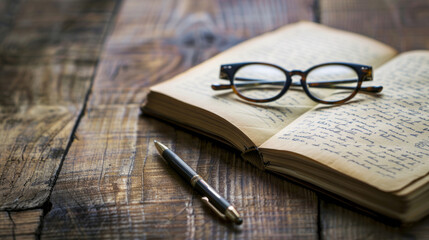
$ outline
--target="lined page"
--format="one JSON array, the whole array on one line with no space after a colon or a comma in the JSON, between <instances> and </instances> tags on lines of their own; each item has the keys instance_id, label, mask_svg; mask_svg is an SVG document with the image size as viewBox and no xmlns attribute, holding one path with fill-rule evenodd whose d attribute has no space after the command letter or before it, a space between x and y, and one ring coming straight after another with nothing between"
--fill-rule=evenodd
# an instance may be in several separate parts
<instances>
[{"instance_id":1,"label":"lined page","mask_svg":"<svg viewBox=\"0 0 429 240\"><path fill-rule=\"evenodd\" d=\"M314 107L316 103L311 100L301 91L295 91L289 90L284 97L274 102L261 104L255 104L240 99L229 90L221 91L215 91L211 89L211 83L229 83L218 78L221 64L240 62L256 61L272 63L283 67L288 70L298 69L305 70L316 64L338 61L360 63L374 66L378 66L385 62L396 54L395 50L374 40L355 34L333 29L310 22L300 22L263 35L238 45L195 67L169 81L152 87L151 91L162 93L182 101L210 111L226 119L241 130L258 146L305 112Z\"/></svg>"},{"instance_id":2,"label":"lined page","mask_svg":"<svg viewBox=\"0 0 429 240\"><path fill-rule=\"evenodd\" d=\"M261 148L274 149L298 153L385 191L396 191L405 187L410 183L429 174L429 108L429 51L414 51L400 55L375 71L374 77L378 83L384 86L382 97L369 97L362 94L349 104L331 107L319 105L313 110L308 112L263 144Z\"/></svg>"}]
</instances>

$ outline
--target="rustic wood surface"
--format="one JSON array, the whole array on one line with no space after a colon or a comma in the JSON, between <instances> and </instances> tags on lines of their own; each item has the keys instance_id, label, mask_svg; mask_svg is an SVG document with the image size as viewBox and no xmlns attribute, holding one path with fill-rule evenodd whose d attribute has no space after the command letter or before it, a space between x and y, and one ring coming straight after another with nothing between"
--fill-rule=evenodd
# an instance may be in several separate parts
<instances>
[{"instance_id":1,"label":"rustic wood surface","mask_svg":"<svg viewBox=\"0 0 429 240\"><path fill-rule=\"evenodd\" d=\"M323 24L337 28L359 33L381 41L386 43L400 51L404 51L418 49L429 49L429 43L428 39L429 35L428 25L429 19L429 2L426 0L415 0L411 1L405 0L392 0L384 1L362 0L330 0L328 1L320 1L320 19Z\"/></svg>"},{"instance_id":2,"label":"rustic wood surface","mask_svg":"<svg viewBox=\"0 0 429 240\"><path fill-rule=\"evenodd\" d=\"M373 239L380 238L429 238L429 218L409 227L394 227L319 197L316 193L271 174L263 172L244 162L234 150L204 137L149 117L141 116L139 105L144 100L148 86L166 80L179 73L244 40L287 24L301 20L321 22L331 26L363 34L382 41L402 51L429 47L429 3L425 1L374 1L340 0L192 1L160 1L118 0L100 1L78 0L49 0L25 1L5 0L0 3L0 239L37 238L202 238L311 238ZM239 227L232 226L219 219L199 201L199 196L159 158L152 143L155 138L170 146L241 211L245 223Z\"/></svg>"},{"instance_id":3,"label":"rustic wood surface","mask_svg":"<svg viewBox=\"0 0 429 240\"><path fill-rule=\"evenodd\" d=\"M0 210L16 210L40 207L47 202L72 135L80 114L91 84L107 25L106 23L112 15L111 10L116 3L107 1L92 3L85 1L68 1L63 4L58 4L54 1L28 1L20 2L9 0L0 5L4 24L1 38L0 104ZM98 12L97 8L105 12Z\"/></svg>"},{"instance_id":4,"label":"rustic wood surface","mask_svg":"<svg viewBox=\"0 0 429 240\"><path fill-rule=\"evenodd\" d=\"M4 211L0 212L0 239L34 239L35 237L40 235L41 227L41 219L43 215L43 209L33 209L29 210L17 212L8 212Z\"/></svg>"}]
</instances>

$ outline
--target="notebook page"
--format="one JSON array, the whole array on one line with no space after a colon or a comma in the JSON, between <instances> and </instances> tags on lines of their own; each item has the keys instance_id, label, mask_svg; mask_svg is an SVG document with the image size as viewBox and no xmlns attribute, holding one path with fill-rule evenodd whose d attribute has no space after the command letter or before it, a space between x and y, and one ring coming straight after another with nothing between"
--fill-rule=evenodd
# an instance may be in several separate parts
<instances>
[{"instance_id":1,"label":"notebook page","mask_svg":"<svg viewBox=\"0 0 429 240\"><path fill-rule=\"evenodd\" d=\"M320 105L313 110L306 113L266 142L260 147L294 152L305 156L385 191L396 191L401 189L416 180L429 174L429 108L429 51L414 51L400 55L376 70L374 74L377 84L383 85L384 89L381 97L371 97L361 94L352 103L330 107Z\"/></svg>"},{"instance_id":2,"label":"notebook page","mask_svg":"<svg viewBox=\"0 0 429 240\"><path fill-rule=\"evenodd\" d=\"M150 91L156 91L215 113L233 124L241 130L258 146L301 115L317 104L306 96L303 91L288 91L285 96L275 102L260 104L255 104L239 99L231 90L215 91L211 89L211 83L229 83L219 79L220 64L230 63L256 61L273 63L289 70L298 69L305 70L316 64L335 61L350 62L378 66L385 62L396 54L395 50L374 40L355 34L333 29L310 22L301 22L292 24L270 33L259 36L236 46L162 84L152 87Z\"/></svg>"}]
</instances>

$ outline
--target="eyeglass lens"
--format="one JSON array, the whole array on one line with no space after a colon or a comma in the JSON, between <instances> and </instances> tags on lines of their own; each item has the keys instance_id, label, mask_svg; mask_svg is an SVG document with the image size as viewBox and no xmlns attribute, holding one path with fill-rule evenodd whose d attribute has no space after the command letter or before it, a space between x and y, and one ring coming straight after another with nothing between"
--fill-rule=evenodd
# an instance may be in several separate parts
<instances>
[{"instance_id":1,"label":"eyeglass lens","mask_svg":"<svg viewBox=\"0 0 429 240\"><path fill-rule=\"evenodd\" d=\"M321 100L334 102L335 101L340 101L349 97L356 89L358 87L359 77L356 71L348 66L340 65L328 65L324 66L318 67L308 73L306 80L307 87L311 95L316 98Z\"/></svg>"},{"instance_id":2,"label":"eyeglass lens","mask_svg":"<svg viewBox=\"0 0 429 240\"><path fill-rule=\"evenodd\" d=\"M320 100L333 102L340 101L349 97L356 90L359 81L359 77L356 71L348 66L340 65L326 65L315 68L308 73L306 79L307 88L313 97ZM249 64L239 69L236 73L233 80L234 85L237 90L242 96L253 99L258 100L270 99L279 95L285 86L288 78L282 70L274 66L259 64ZM300 86L299 84L293 85Z\"/></svg>"},{"instance_id":3,"label":"eyeglass lens","mask_svg":"<svg viewBox=\"0 0 429 240\"><path fill-rule=\"evenodd\" d=\"M277 96L281 92L284 87L286 83L286 77L285 73L281 70L275 67L266 65L258 64L249 64L239 69L236 73L233 81L235 87L240 94L248 98L259 100L268 99Z\"/></svg>"}]
</instances>

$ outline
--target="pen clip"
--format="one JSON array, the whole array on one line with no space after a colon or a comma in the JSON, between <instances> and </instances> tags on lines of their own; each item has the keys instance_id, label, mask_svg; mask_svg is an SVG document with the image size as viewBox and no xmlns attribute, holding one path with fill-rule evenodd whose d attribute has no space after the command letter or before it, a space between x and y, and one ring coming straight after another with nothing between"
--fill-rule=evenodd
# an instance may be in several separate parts
<instances>
[{"instance_id":1,"label":"pen clip","mask_svg":"<svg viewBox=\"0 0 429 240\"><path fill-rule=\"evenodd\" d=\"M225 215L220 212L216 207L212 205L207 197L202 197L201 200L210 208L221 218L225 220L227 219Z\"/></svg>"}]
</instances>

